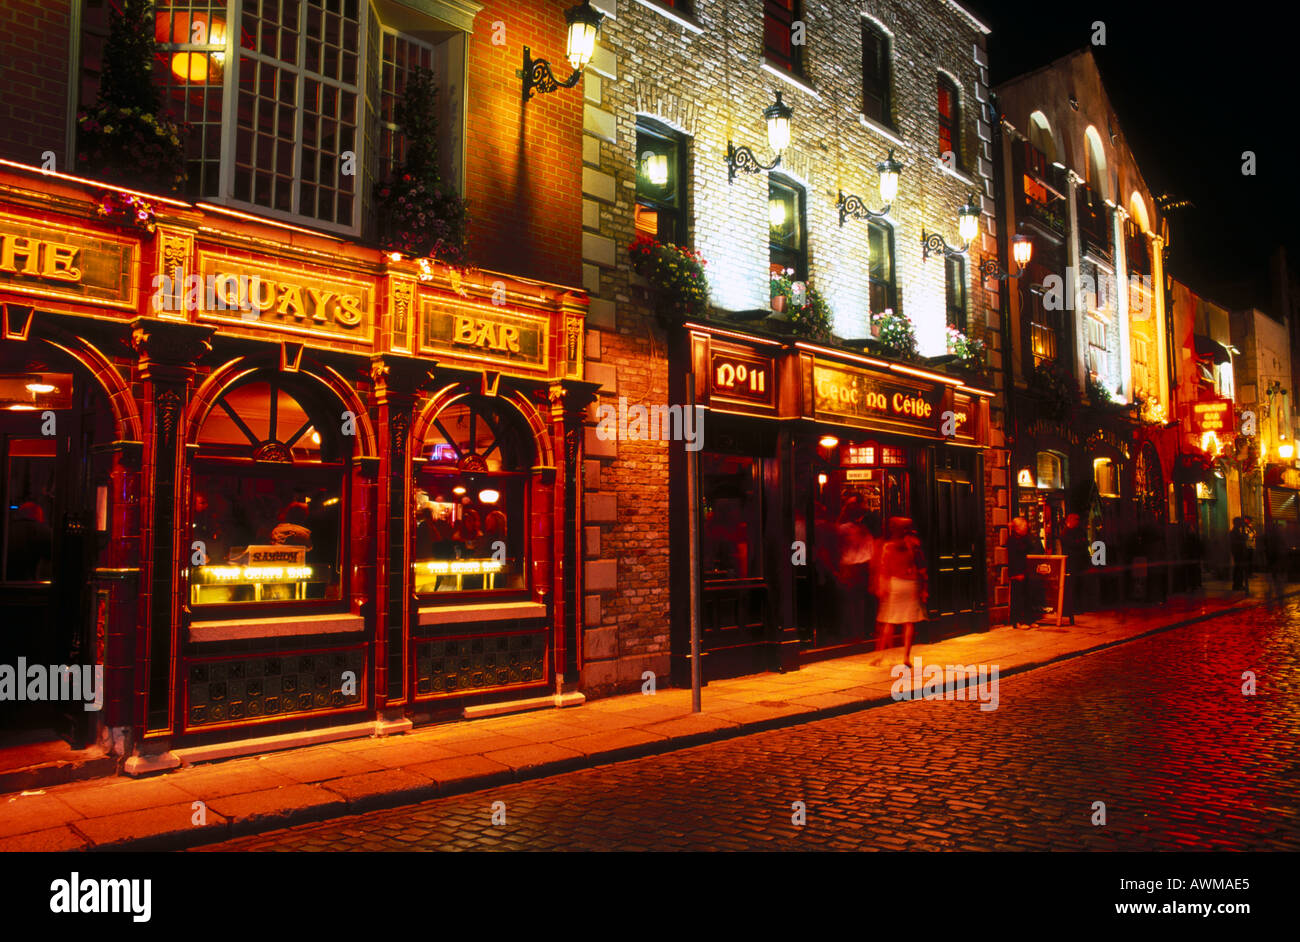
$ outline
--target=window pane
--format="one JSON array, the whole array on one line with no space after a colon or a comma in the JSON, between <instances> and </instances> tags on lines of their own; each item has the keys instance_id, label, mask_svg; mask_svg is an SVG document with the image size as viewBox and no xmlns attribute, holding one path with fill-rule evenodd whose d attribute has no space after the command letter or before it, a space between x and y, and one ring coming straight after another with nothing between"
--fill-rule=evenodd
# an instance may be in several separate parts
<instances>
[{"instance_id":1,"label":"window pane","mask_svg":"<svg viewBox=\"0 0 1300 942\"><path fill-rule=\"evenodd\" d=\"M760 459L744 456L734 456L704 453L700 459L700 472L702 511L702 567L705 579L750 578L762 575L761 540L761 492L759 486Z\"/></svg>"},{"instance_id":2,"label":"window pane","mask_svg":"<svg viewBox=\"0 0 1300 942\"><path fill-rule=\"evenodd\" d=\"M526 588L526 554L525 477L487 474L428 474L421 475L414 493L414 561L412 566L415 591L421 595L465 591L520 591Z\"/></svg>"},{"instance_id":3,"label":"window pane","mask_svg":"<svg viewBox=\"0 0 1300 942\"><path fill-rule=\"evenodd\" d=\"M53 535L51 525L54 515L55 477L55 450L53 438L40 439L12 439L7 443L6 498L8 503L5 547L6 553L4 574L6 581L49 581L51 577Z\"/></svg>"},{"instance_id":4,"label":"window pane","mask_svg":"<svg viewBox=\"0 0 1300 942\"><path fill-rule=\"evenodd\" d=\"M207 564L190 567L191 604L197 606L315 600L338 600L341 596L342 471L297 465L283 468L225 470L216 466L202 467L194 473L189 540L201 543Z\"/></svg>"}]
</instances>

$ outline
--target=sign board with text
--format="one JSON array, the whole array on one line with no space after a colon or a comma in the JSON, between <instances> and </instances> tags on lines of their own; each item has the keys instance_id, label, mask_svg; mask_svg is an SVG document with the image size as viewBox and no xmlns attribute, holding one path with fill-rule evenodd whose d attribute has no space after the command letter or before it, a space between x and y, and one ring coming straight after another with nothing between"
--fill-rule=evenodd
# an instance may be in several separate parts
<instances>
[{"instance_id":1,"label":"sign board with text","mask_svg":"<svg viewBox=\"0 0 1300 942\"><path fill-rule=\"evenodd\" d=\"M543 316L528 315L511 309L440 297L423 297L421 301L421 352L448 354L452 356L492 362L510 368L533 370L546 369L549 361L547 355L548 319Z\"/></svg>"},{"instance_id":2,"label":"sign board with text","mask_svg":"<svg viewBox=\"0 0 1300 942\"><path fill-rule=\"evenodd\" d=\"M1211 431L1221 438L1225 435L1233 434L1235 430L1235 419L1232 400L1226 398L1195 402L1191 406L1190 412L1192 428L1197 437Z\"/></svg>"},{"instance_id":3,"label":"sign board with text","mask_svg":"<svg viewBox=\"0 0 1300 942\"><path fill-rule=\"evenodd\" d=\"M1067 557L1063 555L1027 555L1026 559L1030 567L1030 573L1040 589L1042 598L1048 609L1044 620L1054 617L1057 627L1062 624Z\"/></svg>"},{"instance_id":4,"label":"sign board with text","mask_svg":"<svg viewBox=\"0 0 1300 942\"><path fill-rule=\"evenodd\" d=\"M87 304L134 309L136 305L136 280L139 275L139 251L137 243L98 232L50 223L38 223L23 217L0 214L0 290Z\"/></svg>"},{"instance_id":5,"label":"sign board with text","mask_svg":"<svg viewBox=\"0 0 1300 942\"><path fill-rule=\"evenodd\" d=\"M912 381L818 360L812 363L812 401L814 417L834 419L873 428L895 428L939 437L942 420L944 388L919 379Z\"/></svg>"}]
</instances>

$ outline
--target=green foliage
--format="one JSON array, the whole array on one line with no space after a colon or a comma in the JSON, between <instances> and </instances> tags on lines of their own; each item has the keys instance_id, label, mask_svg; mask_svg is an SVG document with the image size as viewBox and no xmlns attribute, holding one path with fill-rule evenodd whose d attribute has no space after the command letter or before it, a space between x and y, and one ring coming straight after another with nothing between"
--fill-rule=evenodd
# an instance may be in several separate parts
<instances>
[{"instance_id":1,"label":"green foliage","mask_svg":"<svg viewBox=\"0 0 1300 942\"><path fill-rule=\"evenodd\" d=\"M1030 375L1028 385L1031 392L1042 401L1044 411L1049 417L1059 420L1065 420L1079 400L1078 389L1074 379L1065 369L1058 360L1047 360L1038 365Z\"/></svg>"},{"instance_id":2,"label":"green foliage","mask_svg":"<svg viewBox=\"0 0 1300 942\"><path fill-rule=\"evenodd\" d=\"M709 291L704 269L706 262L694 250L673 244L662 243L642 233L629 245L629 255L634 272L647 280L656 297L656 308L659 313L673 317L702 316L707 312Z\"/></svg>"},{"instance_id":3,"label":"green foliage","mask_svg":"<svg viewBox=\"0 0 1300 942\"><path fill-rule=\"evenodd\" d=\"M794 269L786 269L770 277L770 295L775 307L782 307L793 334L807 340L823 342L829 341L833 336L831 331L832 313L828 303L822 294L810 284L793 281ZM783 298L784 302L777 302L777 298Z\"/></svg>"},{"instance_id":4,"label":"green foliage","mask_svg":"<svg viewBox=\"0 0 1300 942\"><path fill-rule=\"evenodd\" d=\"M153 3L146 0L123 0L122 13L112 12L103 58L103 67L96 103L78 115L78 171L102 180L145 190L180 191L186 180L183 139L187 129L160 112L160 97L151 77L155 53Z\"/></svg>"},{"instance_id":5,"label":"green foliage","mask_svg":"<svg viewBox=\"0 0 1300 942\"><path fill-rule=\"evenodd\" d=\"M468 265L467 240L468 214L466 201L450 186L442 181L439 166L437 99L438 90L432 72L418 68L408 76L402 96L395 108L395 117L405 136L405 159L394 171L390 179L377 184L375 194L381 225L381 242L385 250L419 258L431 257L457 267Z\"/></svg>"},{"instance_id":6,"label":"green foliage","mask_svg":"<svg viewBox=\"0 0 1300 942\"><path fill-rule=\"evenodd\" d=\"M871 315L872 332L888 353L899 359L908 360L917 360L919 356L914 324L907 315L896 315L891 308Z\"/></svg>"}]
</instances>

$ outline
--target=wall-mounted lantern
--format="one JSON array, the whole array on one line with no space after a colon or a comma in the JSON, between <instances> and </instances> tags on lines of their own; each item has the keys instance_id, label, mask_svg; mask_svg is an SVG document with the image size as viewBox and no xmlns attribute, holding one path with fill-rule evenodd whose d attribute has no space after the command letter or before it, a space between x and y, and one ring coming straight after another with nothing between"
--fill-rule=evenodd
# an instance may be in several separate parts
<instances>
[{"instance_id":1,"label":"wall-mounted lantern","mask_svg":"<svg viewBox=\"0 0 1300 942\"><path fill-rule=\"evenodd\" d=\"M789 145L791 138L790 120L793 113L791 108L783 103L780 90L777 90L775 103L762 112L766 121L769 147L776 155L771 164L766 165L760 164L750 148L746 146L736 147L732 141L728 142L726 159L729 175L729 183L733 182L737 172L753 173L766 172L779 166L782 153Z\"/></svg>"},{"instance_id":2,"label":"wall-mounted lantern","mask_svg":"<svg viewBox=\"0 0 1300 942\"><path fill-rule=\"evenodd\" d=\"M531 98L535 89L539 93L549 93L561 88L571 88L580 80L582 73L594 54L596 36L606 15L591 6L589 0L584 0L581 4L568 9L565 14L568 27L566 57L574 71L567 80L557 80L553 75L550 63L544 59L532 60L530 47L524 46L524 68L516 74L523 79L523 94L525 102Z\"/></svg>"},{"instance_id":3,"label":"wall-mounted lantern","mask_svg":"<svg viewBox=\"0 0 1300 942\"><path fill-rule=\"evenodd\" d=\"M855 195L846 196L840 191L837 206L840 217L840 224L842 228L847 217L851 217L857 220L882 217L889 214L893 199L897 196L898 182L903 165L894 158L894 150L891 148L886 159L877 164L880 196L885 205L881 211L873 211L866 207L861 198Z\"/></svg>"},{"instance_id":4,"label":"wall-mounted lantern","mask_svg":"<svg viewBox=\"0 0 1300 942\"><path fill-rule=\"evenodd\" d=\"M963 247L959 250L950 248L939 233L927 233L923 230L922 238L923 250L923 260L928 258L930 254L942 254L947 257L963 256L968 252L970 245L979 233L979 225L980 207L975 201L974 193L970 193L966 204L958 210L959 228L959 235L963 241Z\"/></svg>"},{"instance_id":5,"label":"wall-mounted lantern","mask_svg":"<svg viewBox=\"0 0 1300 942\"><path fill-rule=\"evenodd\" d=\"M999 267L996 259L988 258L983 261L980 268L981 274L985 277L999 280L1018 279L1023 276L1032 257L1033 244L1029 237L1022 235L1015 235L1012 240L1012 255L1018 269L1014 274L1006 272Z\"/></svg>"}]
</instances>

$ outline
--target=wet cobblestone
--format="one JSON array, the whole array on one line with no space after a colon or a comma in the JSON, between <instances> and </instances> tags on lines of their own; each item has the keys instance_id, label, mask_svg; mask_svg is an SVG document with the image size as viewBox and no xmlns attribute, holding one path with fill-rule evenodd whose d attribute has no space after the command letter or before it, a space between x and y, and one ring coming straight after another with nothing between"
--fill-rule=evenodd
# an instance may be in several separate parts
<instances>
[{"instance_id":1,"label":"wet cobblestone","mask_svg":"<svg viewBox=\"0 0 1300 942\"><path fill-rule=\"evenodd\" d=\"M1300 606L1293 602L1202 622L1001 680L999 709L983 713L970 701L913 701L629 762L237 839L203 850L1203 850L1300 849ZM491 824L492 802L506 802L507 824ZM1093 826L1093 802L1105 802L1107 824ZM1245 670L1256 676L1256 695L1241 693ZM806 825L791 821L795 801L804 802Z\"/></svg>"}]
</instances>

